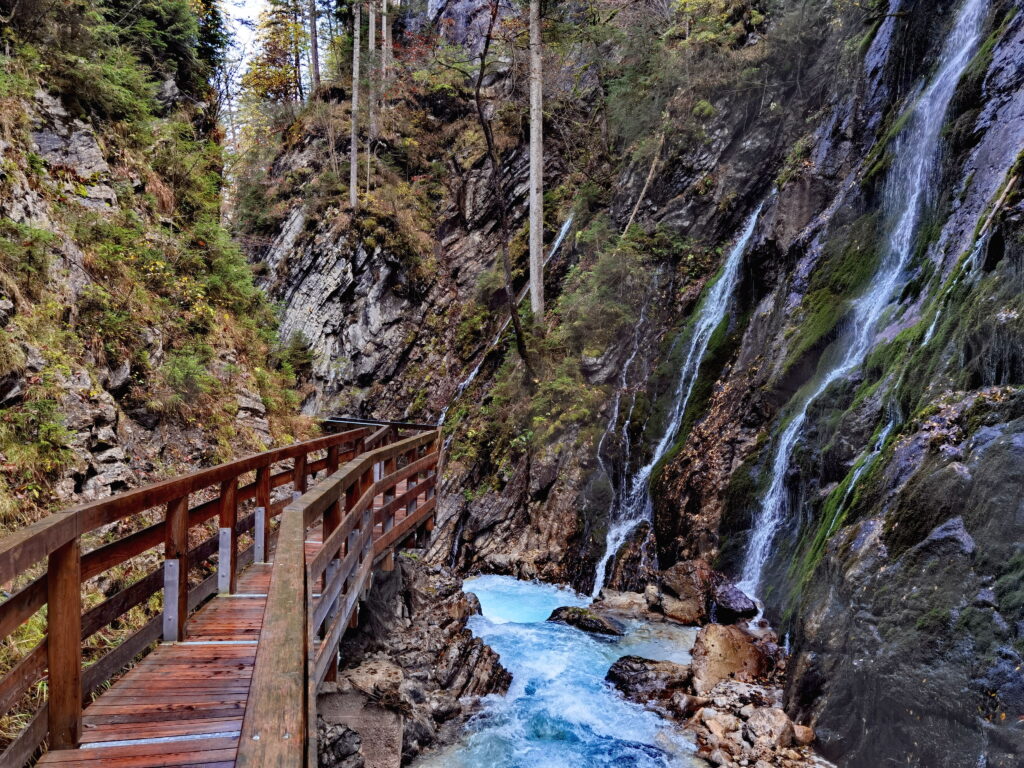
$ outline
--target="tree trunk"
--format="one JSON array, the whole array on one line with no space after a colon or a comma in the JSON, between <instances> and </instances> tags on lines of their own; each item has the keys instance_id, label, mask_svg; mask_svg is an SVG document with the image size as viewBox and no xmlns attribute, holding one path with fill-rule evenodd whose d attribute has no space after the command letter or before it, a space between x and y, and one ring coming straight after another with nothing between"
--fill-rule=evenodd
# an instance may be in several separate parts
<instances>
[{"instance_id":1,"label":"tree trunk","mask_svg":"<svg viewBox=\"0 0 1024 768\"><path fill-rule=\"evenodd\" d=\"M529 16L530 92L529 242L530 288L531 304L535 320L541 321L544 315L543 242L543 98L540 0L530 0Z\"/></svg>"},{"instance_id":2,"label":"tree trunk","mask_svg":"<svg viewBox=\"0 0 1024 768\"><path fill-rule=\"evenodd\" d=\"M318 44L318 16L316 4L316 0L309 0L309 26L310 44L311 78L312 89L315 94L320 84L320 66Z\"/></svg>"},{"instance_id":3,"label":"tree trunk","mask_svg":"<svg viewBox=\"0 0 1024 768\"><path fill-rule=\"evenodd\" d=\"M351 116L350 163L350 204L354 213L357 209L358 201L358 139L357 128L360 67L360 36L361 30L360 5L357 1L353 8L353 50Z\"/></svg>"},{"instance_id":4,"label":"tree trunk","mask_svg":"<svg viewBox=\"0 0 1024 768\"><path fill-rule=\"evenodd\" d=\"M376 47L376 22L377 18L376 7L376 0L369 0L368 5L369 18L368 25L368 62L367 66L368 74L368 99L367 103L368 113L368 130L371 143L376 139L378 134L376 100L376 80L374 70ZM381 18L383 25L384 19L383 14ZM367 161L369 169L369 157Z\"/></svg>"},{"instance_id":5,"label":"tree trunk","mask_svg":"<svg viewBox=\"0 0 1024 768\"><path fill-rule=\"evenodd\" d=\"M485 138L490 168L490 186L498 207L500 238L503 269L505 278L504 292L514 331L517 350L524 364L528 387L532 389L535 377L518 312L518 304L513 293L511 263L508 246L510 239L506 206L500 183L500 168L491 123L485 112L482 95L482 85L486 72L486 64L499 9L498 0L492 0L488 27L480 57L480 65L475 87L475 102L478 120Z\"/></svg>"},{"instance_id":6,"label":"tree trunk","mask_svg":"<svg viewBox=\"0 0 1024 768\"><path fill-rule=\"evenodd\" d=\"M293 66L293 73L297 96L297 101L301 103L305 100L305 96L302 78L302 56L300 34L301 36L302 23L300 6L294 5L291 9L292 35L291 35Z\"/></svg>"},{"instance_id":7,"label":"tree trunk","mask_svg":"<svg viewBox=\"0 0 1024 768\"><path fill-rule=\"evenodd\" d=\"M382 28L382 50L381 67L382 79L385 83L389 73L390 61L392 53L392 44L391 29L388 17L388 0L382 0L381 24Z\"/></svg>"}]
</instances>

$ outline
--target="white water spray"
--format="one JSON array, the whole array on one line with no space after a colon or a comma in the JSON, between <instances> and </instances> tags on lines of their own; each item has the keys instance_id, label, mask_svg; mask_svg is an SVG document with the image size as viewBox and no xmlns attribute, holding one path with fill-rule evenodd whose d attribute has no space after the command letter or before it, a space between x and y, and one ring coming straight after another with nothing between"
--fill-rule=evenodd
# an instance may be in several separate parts
<instances>
[{"instance_id":1,"label":"white water spray","mask_svg":"<svg viewBox=\"0 0 1024 768\"><path fill-rule=\"evenodd\" d=\"M891 304L913 251L913 241L941 142L941 130L955 89L977 46L988 0L965 0L943 49L938 71L917 100L907 126L896 140L891 152L894 159L885 187L884 206L889 215L890 225L882 262L867 292L852 304L848 329L841 341L846 347L829 370L820 373L820 377L800 400L796 410L778 439L771 470L771 482L755 520L743 567L740 588L751 595L757 594L776 533L787 516L788 505L786 479L794 446L807 418L808 406L836 381L861 364L872 344L877 326Z\"/></svg>"},{"instance_id":2,"label":"white water spray","mask_svg":"<svg viewBox=\"0 0 1024 768\"><path fill-rule=\"evenodd\" d=\"M686 353L673 394L672 405L665 428L647 463L639 468L613 502L612 523L608 531L605 551L596 568L593 596L597 596L605 583L609 563L629 536L640 523L652 518L652 505L649 490L649 482L654 469L672 447L680 429L699 369L712 335L725 316L731 302L743 258L753 234L758 217L763 207L763 202L747 220L741 233L729 253L719 276L702 302L692 329ZM612 419L599 445L598 457L603 466L600 448L610 432L616 428L621 391L615 397ZM624 370L621 386L625 386L628 370ZM635 341L630 361L635 357L637 345Z\"/></svg>"}]
</instances>

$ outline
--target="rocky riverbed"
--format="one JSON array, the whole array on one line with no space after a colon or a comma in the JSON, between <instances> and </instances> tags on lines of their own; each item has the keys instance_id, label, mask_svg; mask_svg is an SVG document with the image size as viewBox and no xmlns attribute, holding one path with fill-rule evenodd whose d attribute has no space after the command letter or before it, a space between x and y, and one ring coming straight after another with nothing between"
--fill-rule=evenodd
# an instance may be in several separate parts
<instances>
[{"instance_id":1,"label":"rocky riverbed","mask_svg":"<svg viewBox=\"0 0 1024 768\"><path fill-rule=\"evenodd\" d=\"M604 591L596 601L561 587L491 575L460 582L452 571L403 558L400 568L374 585L374 601L383 607L361 617L361 627L344 650L347 661L337 686L321 699L321 709L330 697L360 694L366 707L382 709L401 720L402 760L424 768L580 765L593 760L633 766L704 768L709 765L760 768L829 765L813 752L814 731L808 726L792 720L783 709L786 659L773 631L756 615L757 605L703 561L685 561L657 574L643 592ZM341 757L321 763L356 768L377 748L341 723L321 723L321 748ZM392 728L384 718L376 731Z\"/></svg>"},{"instance_id":2,"label":"rocky riverbed","mask_svg":"<svg viewBox=\"0 0 1024 768\"><path fill-rule=\"evenodd\" d=\"M463 592L461 579L448 568L424 564L413 551L398 557L393 572L377 571L369 598L360 604L359 628L349 632L340 650L343 664L337 685L325 685L317 707L324 717L320 725L320 765L359 768L378 733L362 732L343 713L375 708L388 715L374 719L361 719L373 731L390 728L395 730L396 744L373 744L375 760L384 751L400 752L403 764L435 742L448 743L455 739L480 696L507 691L511 678L495 652L467 628L467 620L481 611L476 596Z\"/></svg>"},{"instance_id":3,"label":"rocky riverbed","mask_svg":"<svg viewBox=\"0 0 1024 768\"><path fill-rule=\"evenodd\" d=\"M631 655L620 658L610 668L605 678L624 696L679 724L695 741L697 756L716 766L787 766L827 765L810 747L814 740L813 728L793 721L783 708L787 659L775 633L759 615L756 603L703 560L682 561L658 574L643 593L605 591L588 609L587 619L576 624L582 629L599 626L599 620L622 622L633 619L674 624L701 625L690 651L690 663L679 663Z\"/></svg>"}]
</instances>

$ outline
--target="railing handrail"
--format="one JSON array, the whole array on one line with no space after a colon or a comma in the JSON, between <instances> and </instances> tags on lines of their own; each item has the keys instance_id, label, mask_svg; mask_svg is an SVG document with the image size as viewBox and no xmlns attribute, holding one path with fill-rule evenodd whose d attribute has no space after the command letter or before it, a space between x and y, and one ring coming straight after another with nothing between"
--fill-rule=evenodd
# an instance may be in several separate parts
<instances>
[{"instance_id":1,"label":"railing handrail","mask_svg":"<svg viewBox=\"0 0 1024 768\"><path fill-rule=\"evenodd\" d=\"M107 498L83 504L66 511L53 514L0 539L0 585L7 583L30 566L46 557L78 536L134 513L159 506L171 500L254 470L355 439L370 432L364 428L321 437L264 452L251 454L231 461L129 490Z\"/></svg>"},{"instance_id":2,"label":"railing handrail","mask_svg":"<svg viewBox=\"0 0 1024 768\"><path fill-rule=\"evenodd\" d=\"M368 418L347 416L334 416L323 419L324 423L333 424L347 424L373 426L390 426L405 429L425 430L430 431L438 429L438 425L421 423L392 420L384 420Z\"/></svg>"},{"instance_id":3,"label":"railing handrail","mask_svg":"<svg viewBox=\"0 0 1024 768\"><path fill-rule=\"evenodd\" d=\"M288 504L288 496L275 498L274 489L290 485L294 495L306 491L310 475L333 473L341 463L364 451L370 429L364 426L229 461L57 513L0 540L0 584L6 584L42 560L47 570L0 604L0 641L15 631L45 605L48 610L47 632L43 640L0 678L0 714L7 712L36 681L49 676L49 700L38 710L26 729L0 755L0 764L21 765L47 739L52 749L74 746L80 737L82 700L158 639L182 639L188 614L215 592L234 592L238 570L250 561L264 559L272 539L271 520ZM163 566L83 612L80 583L161 545L164 549ZM164 609L87 669L83 669L81 642L163 589ZM83 553L79 537L105 524L161 507L164 515L159 521ZM197 544L190 543L189 529L219 515L219 532ZM218 555L216 570L195 587L189 585L189 572L214 555ZM189 506L190 495L208 488L216 496ZM238 535L252 531L254 544L240 552ZM256 480L242 486L243 478L254 471ZM242 517L242 502L255 502Z\"/></svg>"},{"instance_id":4,"label":"railing handrail","mask_svg":"<svg viewBox=\"0 0 1024 768\"><path fill-rule=\"evenodd\" d=\"M243 720L236 765L242 768L277 766L299 767L316 759L309 754L315 744L316 663L320 660L312 642L322 625L326 632L320 654L333 653L333 648L376 559L373 540L372 502L378 492L385 492L385 511L392 511L397 500L393 491L400 480L422 473L424 477L411 491L426 493L428 499L409 523L414 524L433 511L433 484L440 447L438 430L434 429L357 455L282 511L274 573L268 594L261 638L251 684L252 693ZM324 516L324 541L312 575L307 569L304 544L308 527ZM310 580L318 581L325 580L319 600L329 602L314 613ZM416 457L422 448L433 445L433 451L397 470L398 457ZM344 562L333 551L323 552L328 546L345 548ZM377 466L392 469L377 480L373 475ZM330 628L323 624L329 609L335 615ZM335 571L325 570L327 558L337 563ZM334 515L329 529L327 514ZM386 534L389 523L381 520ZM303 596L296 610L296 597ZM394 533L408 536L405 529ZM343 598L345 608L337 609Z\"/></svg>"}]
</instances>

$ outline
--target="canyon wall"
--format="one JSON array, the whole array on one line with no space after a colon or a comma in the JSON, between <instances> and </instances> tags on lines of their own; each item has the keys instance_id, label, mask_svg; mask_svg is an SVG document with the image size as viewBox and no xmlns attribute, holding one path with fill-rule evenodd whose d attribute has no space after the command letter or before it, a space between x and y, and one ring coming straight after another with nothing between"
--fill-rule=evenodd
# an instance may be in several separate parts
<instances>
[{"instance_id":1,"label":"canyon wall","mask_svg":"<svg viewBox=\"0 0 1024 768\"><path fill-rule=\"evenodd\" d=\"M787 707L815 725L823 753L845 765L1012 765L1020 754L1024 693L1017 670L1024 643L1021 536L1022 239L1021 152L1024 147L1024 19L1010 0L977 3L976 39L953 46L966 4L891 1L870 4L738 3L729 7L727 34L703 55L715 68L672 85L652 122L597 74L577 88L564 73L630 59L624 43L578 44L548 61L548 244L571 214L574 222L549 265L545 281L553 309L545 330L526 328L535 376L524 378L503 300L499 213L474 117L471 82L396 99L379 150L389 161L355 216L321 186L330 169L332 138L311 115L272 159L265 184L278 208L250 252L270 293L283 302L284 328L308 341L313 354L307 409L431 421L445 416L447 460L431 557L457 567L561 581L589 591L627 485L654 454L677 398L676 376L696 312L748 217L760 208L727 312L708 345L670 449L651 471L651 520L636 527L611 565L609 585L638 588L649 568L700 555L740 579L770 491L782 501L754 587L794 650ZM523 95L513 60L492 71L484 88L488 109L504 114L500 192L512 219L514 289L523 285L521 240L526 188L523 124L513 118ZM936 104L934 145L896 263L891 239L909 198L895 195L920 103ZM601 89L635 112L631 126L595 120L573 141L560 128L590 111ZM949 99L932 99L929 87L952 70ZM581 160L578 143L603 141L610 151ZM967 54L950 70L951 48Z\"/></svg>"}]
</instances>

